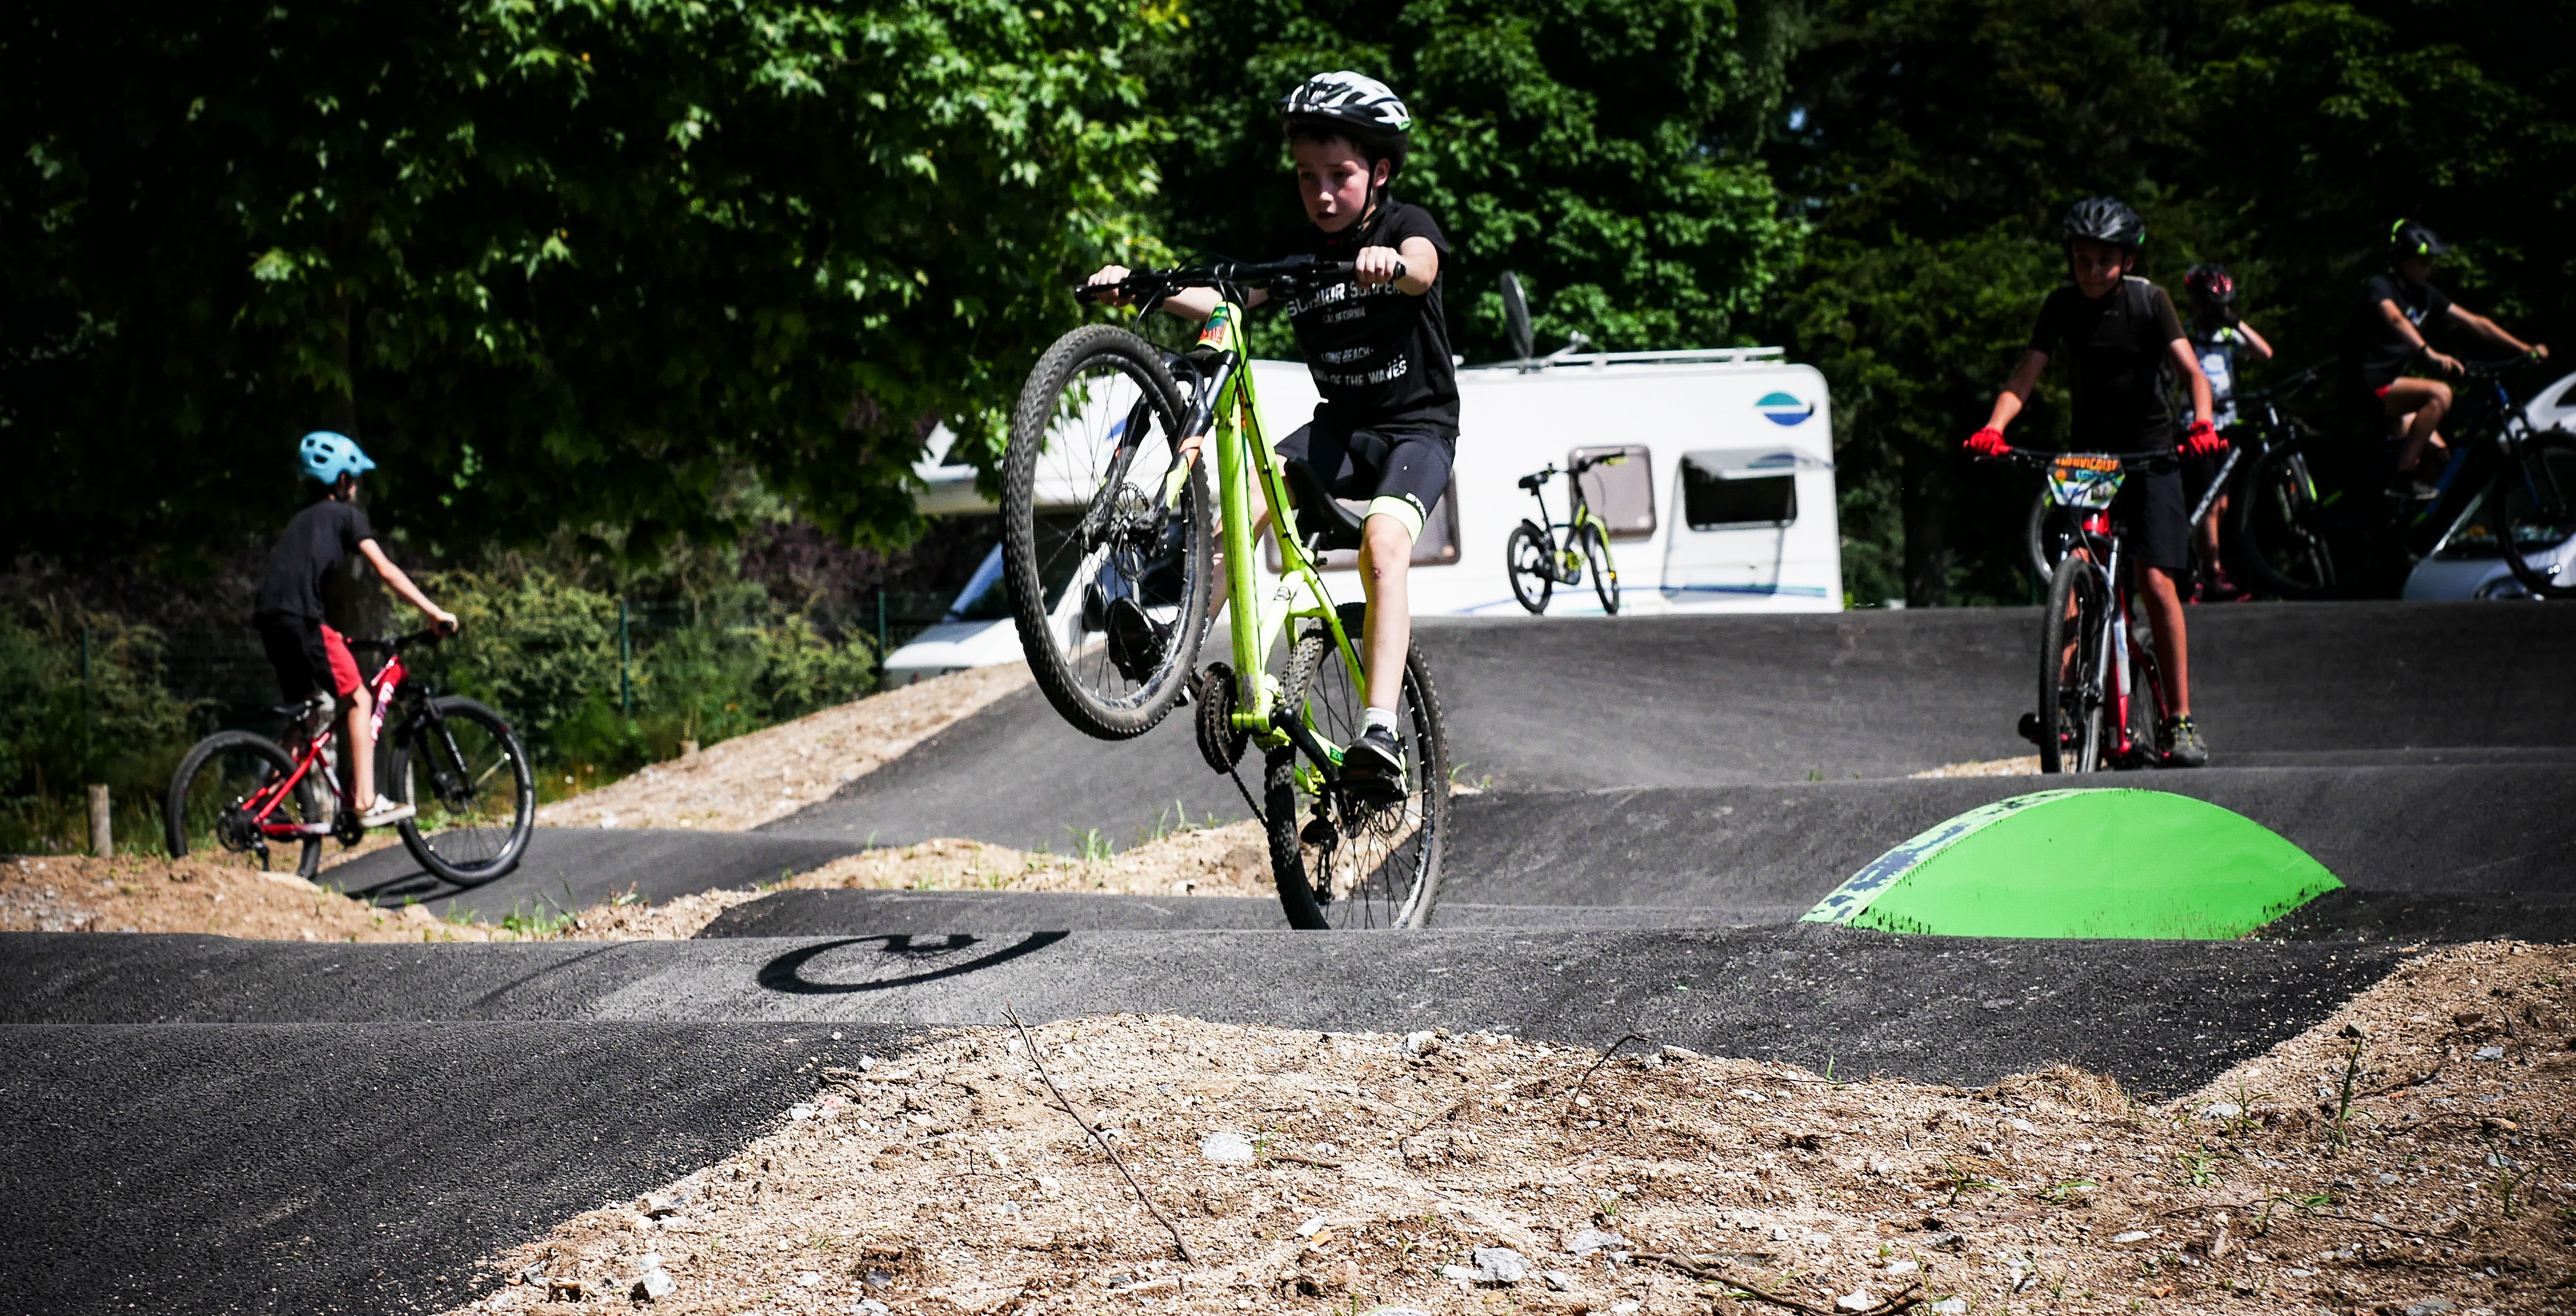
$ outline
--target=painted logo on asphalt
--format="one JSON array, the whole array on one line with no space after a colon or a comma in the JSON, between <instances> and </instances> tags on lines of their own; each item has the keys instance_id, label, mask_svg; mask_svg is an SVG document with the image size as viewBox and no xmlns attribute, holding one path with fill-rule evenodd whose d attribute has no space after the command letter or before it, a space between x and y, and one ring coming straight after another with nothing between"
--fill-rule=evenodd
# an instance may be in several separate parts
<instances>
[{"instance_id":1,"label":"painted logo on asphalt","mask_svg":"<svg viewBox=\"0 0 2576 1316\"><path fill-rule=\"evenodd\" d=\"M1755 402L1756 409L1774 423L1783 426L1795 426L1809 419L1815 413L1815 404L1803 402L1786 392L1773 392Z\"/></svg>"}]
</instances>

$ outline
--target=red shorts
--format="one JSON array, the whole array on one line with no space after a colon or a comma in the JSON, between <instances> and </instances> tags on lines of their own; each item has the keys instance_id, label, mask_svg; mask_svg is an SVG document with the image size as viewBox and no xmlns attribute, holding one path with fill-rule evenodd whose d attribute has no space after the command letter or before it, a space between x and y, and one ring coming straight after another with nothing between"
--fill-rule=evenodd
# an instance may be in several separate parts
<instances>
[{"instance_id":1,"label":"red shorts","mask_svg":"<svg viewBox=\"0 0 2576 1316\"><path fill-rule=\"evenodd\" d=\"M333 693L338 697L345 698L357 691L362 683L360 671L341 633L326 624L317 626Z\"/></svg>"},{"instance_id":2,"label":"red shorts","mask_svg":"<svg viewBox=\"0 0 2576 1316\"><path fill-rule=\"evenodd\" d=\"M2392 383L2379 386L2373 390L2374 396L2383 400L2393 386L2393 380Z\"/></svg>"}]
</instances>

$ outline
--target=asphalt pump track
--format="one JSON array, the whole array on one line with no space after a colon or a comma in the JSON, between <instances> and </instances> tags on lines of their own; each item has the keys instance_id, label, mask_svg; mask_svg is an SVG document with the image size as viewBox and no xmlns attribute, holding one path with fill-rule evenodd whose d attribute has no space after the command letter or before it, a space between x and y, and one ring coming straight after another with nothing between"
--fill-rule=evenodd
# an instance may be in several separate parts
<instances>
[{"instance_id":1,"label":"asphalt pump track","mask_svg":"<svg viewBox=\"0 0 2576 1316\"><path fill-rule=\"evenodd\" d=\"M928 1026L1133 1010L1323 1030L1481 1028L1597 1047L1631 1030L1698 1050L1968 1084L2065 1060L2116 1076L2134 1092L2178 1092L2301 1030L2428 940L2565 936L2576 698L2562 675L2576 612L2504 605L2277 605L2195 613L2195 692L2225 768L2105 781L2187 794L2253 818L2304 849L2345 884L2248 940L2116 942L1905 936L1793 921L1862 865L1924 827L2039 786L2029 779L1904 779L1925 767L2022 753L2009 728L2026 699L2032 614L2012 611L1426 625L1465 778L1439 920L1420 934L1327 936L1280 931L1272 901L906 893L781 893L735 910L694 943L324 946L168 936L16 935L0 941L0 1088L23 1119L0 1155L0 1260L26 1310L401 1310L451 1305L486 1284L473 1259L721 1155L768 1127L825 1066L900 1047ZM565 882L626 879L664 893L743 881L865 845L951 834L1032 846L1090 826L1117 837L1176 807L1224 819L1232 788L1200 767L1177 724L1120 747L1082 740L1025 695L1000 702L824 803L746 838L547 832L530 854Z\"/></svg>"}]
</instances>

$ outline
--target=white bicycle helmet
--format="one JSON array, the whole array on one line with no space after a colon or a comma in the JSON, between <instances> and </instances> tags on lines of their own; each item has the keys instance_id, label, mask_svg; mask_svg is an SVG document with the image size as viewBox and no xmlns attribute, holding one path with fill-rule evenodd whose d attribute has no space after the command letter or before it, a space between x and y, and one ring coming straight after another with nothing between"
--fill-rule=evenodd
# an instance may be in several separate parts
<instances>
[{"instance_id":1,"label":"white bicycle helmet","mask_svg":"<svg viewBox=\"0 0 2576 1316\"><path fill-rule=\"evenodd\" d=\"M1283 97L1279 113L1288 120L1326 120L1381 135L1401 135L1408 130L1413 120L1401 99L1382 82L1351 70L1317 74Z\"/></svg>"}]
</instances>

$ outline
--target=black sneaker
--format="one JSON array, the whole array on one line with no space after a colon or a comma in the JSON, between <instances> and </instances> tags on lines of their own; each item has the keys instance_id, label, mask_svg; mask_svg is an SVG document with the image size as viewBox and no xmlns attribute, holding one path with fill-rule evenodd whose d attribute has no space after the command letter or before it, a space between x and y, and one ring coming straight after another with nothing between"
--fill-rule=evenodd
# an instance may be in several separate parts
<instances>
[{"instance_id":1,"label":"black sneaker","mask_svg":"<svg viewBox=\"0 0 2576 1316\"><path fill-rule=\"evenodd\" d=\"M1403 752L1387 729L1373 726L1365 731L1359 740L1345 750L1341 766L1344 779L1362 798L1374 803L1390 803L1400 800L1407 794L1406 773Z\"/></svg>"},{"instance_id":2,"label":"black sneaker","mask_svg":"<svg viewBox=\"0 0 2576 1316\"><path fill-rule=\"evenodd\" d=\"M2170 767L2196 768L2206 765L2209 751L2189 716L2178 716L2165 719L2161 725L2161 737L2166 747L2163 758L2164 765Z\"/></svg>"},{"instance_id":3,"label":"black sneaker","mask_svg":"<svg viewBox=\"0 0 2576 1316\"><path fill-rule=\"evenodd\" d=\"M1131 598L1122 596L1107 602L1104 619L1109 655L1113 663L1127 680L1145 683L1162 664L1169 642L1171 626L1154 622Z\"/></svg>"}]
</instances>

